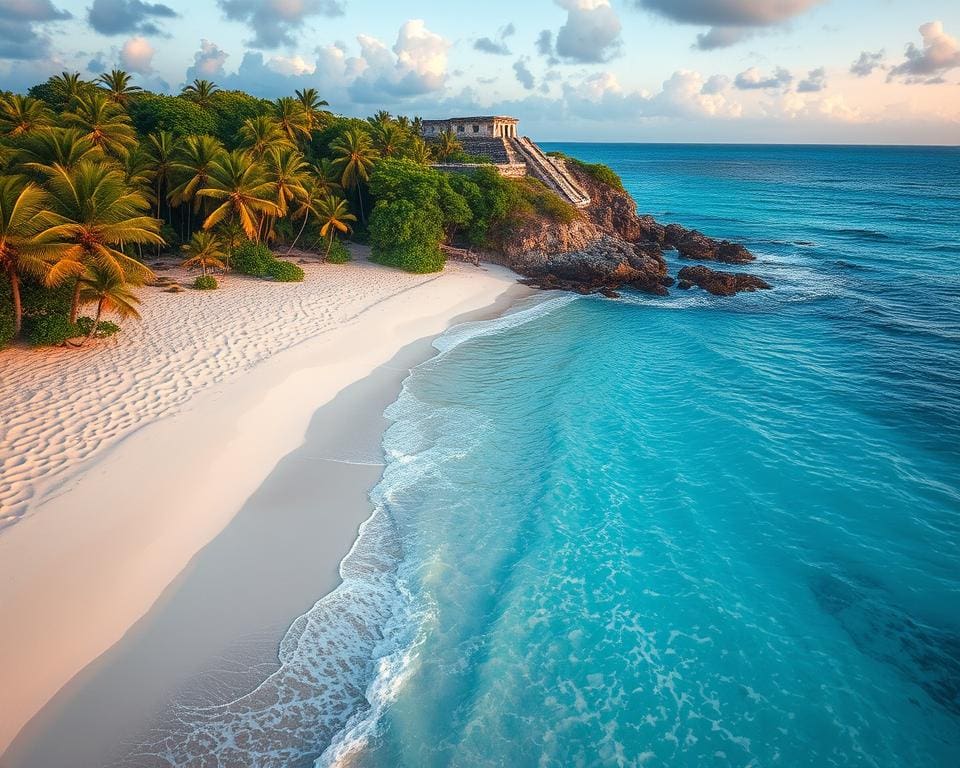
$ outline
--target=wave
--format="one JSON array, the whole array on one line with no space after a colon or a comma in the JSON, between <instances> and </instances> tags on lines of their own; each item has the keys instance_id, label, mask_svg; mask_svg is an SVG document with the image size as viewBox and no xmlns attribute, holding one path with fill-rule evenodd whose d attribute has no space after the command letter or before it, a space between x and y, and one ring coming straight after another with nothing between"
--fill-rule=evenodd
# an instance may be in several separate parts
<instances>
[{"instance_id":1,"label":"wave","mask_svg":"<svg viewBox=\"0 0 960 768\"><path fill-rule=\"evenodd\" d=\"M210 768L246 765L273 768L337 765L365 744L385 708L392 702L410 671L417 645L430 621L432 606L405 589L406 564L402 523L395 501L405 490L416 486L435 463L428 439L417 426L438 415L438 409L421 404L410 391L409 381L419 373L416 367L403 385L399 398L384 414L392 423L384 437L386 463L382 478L371 494L374 510L339 567L341 584L293 622L280 642L277 668L260 681L252 681L236 695L237 686L219 678L221 670L204 676L196 691L182 694L147 738L130 750L118 766L176 766L190 764L201 754ZM434 341L438 354L422 366L431 365L466 341L524 325L579 298L566 295L525 301L516 310L495 319L458 325ZM455 438L462 442L478 431L472 427ZM453 424L466 424L459 414Z\"/></svg>"}]
</instances>

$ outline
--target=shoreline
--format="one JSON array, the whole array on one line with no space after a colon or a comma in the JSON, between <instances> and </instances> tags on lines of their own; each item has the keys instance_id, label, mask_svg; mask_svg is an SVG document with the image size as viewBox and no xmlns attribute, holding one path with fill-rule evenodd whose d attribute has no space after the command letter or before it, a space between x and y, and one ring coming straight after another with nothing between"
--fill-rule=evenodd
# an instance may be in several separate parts
<instances>
[{"instance_id":1,"label":"shoreline","mask_svg":"<svg viewBox=\"0 0 960 768\"><path fill-rule=\"evenodd\" d=\"M0 695L0 709L9 714L0 727L0 755L4 755L17 733L75 676L112 647L146 615L197 554L223 531L286 456L302 444L309 420L349 386L363 380L415 340L435 337L464 315L481 312L516 292L513 274L498 267L478 269L455 265L442 275L394 290L347 320L278 352L249 370L201 394L173 416L153 420L100 453L33 512L0 534L0 610L8 627L0 640L0 673L8 683ZM383 268L363 265L360 278Z\"/></svg>"}]
</instances>

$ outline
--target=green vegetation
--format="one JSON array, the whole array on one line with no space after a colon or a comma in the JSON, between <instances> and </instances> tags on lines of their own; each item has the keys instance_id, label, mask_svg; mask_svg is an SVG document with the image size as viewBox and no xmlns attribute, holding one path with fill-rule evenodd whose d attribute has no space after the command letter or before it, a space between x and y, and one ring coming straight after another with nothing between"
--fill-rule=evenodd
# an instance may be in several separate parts
<instances>
[{"instance_id":1,"label":"green vegetation","mask_svg":"<svg viewBox=\"0 0 960 768\"><path fill-rule=\"evenodd\" d=\"M199 275L194 281L193 288L197 290L212 290L217 289L219 285L217 279L212 275Z\"/></svg>"},{"instance_id":2,"label":"green vegetation","mask_svg":"<svg viewBox=\"0 0 960 768\"><path fill-rule=\"evenodd\" d=\"M351 254L345 245L340 240L334 240L331 245L326 254L325 259L326 263L339 264L345 264L351 260Z\"/></svg>"},{"instance_id":3,"label":"green vegetation","mask_svg":"<svg viewBox=\"0 0 960 768\"><path fill-rule=\"evenodd\" d=\"M78 318L76 325L80 335L85 337L106 338L114 335L121 330L119 325L110 321L102 320L94 326L94 319L86 316L82 316Z\"/></svg>"},{"instance_id":4,"label":"green vegetation","mask_svg":"<svg viewBox=\"0 0 960 768\"><path fill-rule=\"evenodd\" d=\"M553 151L546 153L552 156L560 158L582 170L598 182L602 184L618 190L623 191L624 187L621 179L618 174L605 164L591 164L570 156L558 151Z\"/></svg>"},{"instance_id":5,"label":"green vegetation","mask_svg":"<svg viewBox=\"0 0 960 768\"><path fill-rule=\"evenodd\" d=\"M264 278L269 275L271 264L275 261L275 257L268 247L263 243L247 240L240 243L232 252L230 256L230 266L234 271L255 277Z\"/></svg>"},{"instance_id":6,"label":"green vegetation","mask_svg":"<svg viewBox=\"0 0 960 768\"><path fill-rule=\"evenodd\" d=\"M303 269L296 264L278 259L274 259L268 268L268 274L275 282L303 282L305 275Z\"/></svg>"},{"instance_id":7,"label":"green vegetation","mask_svg":"<svg viewBox=\"0 0 960 768\"><path fill-rule=\"evenodd\" d=\"M334 116L313 88L271 102L197 79L177 95L152 93L132 84L131 75L115 69L90 82L68 71L30 88L27 95L0 92L0 347L20 335L34 344L57 344L79 336L95 338L106 334L103 314L137 318L135 289L154 278L149 262L183 247L182 265L200 273L194 284L200 290L217 285L213 274L229 269L268 280L300 281L304 272L294 263L278 260L271 249L292 251L301 242L322 251L330 263L346 263L350 254L338 238L349 237L372 246L374 260L418 273L443 269L445 242L490 247L537 216L564 223L578 214L535 180L504 180L489 166L467 175L445 174L430 166L441 159L489 164L485 159L468 156L453 133L428 146L420 136L420 121L380 111L366 120ZM97 308L90 324L77 318L85 303Z\"/></svg>"}]
</instances>

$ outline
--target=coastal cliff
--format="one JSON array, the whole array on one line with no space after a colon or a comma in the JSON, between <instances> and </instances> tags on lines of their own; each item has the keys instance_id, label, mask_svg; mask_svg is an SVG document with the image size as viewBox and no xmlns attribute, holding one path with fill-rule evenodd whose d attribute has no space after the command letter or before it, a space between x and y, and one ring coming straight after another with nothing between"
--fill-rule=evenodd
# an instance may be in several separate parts
<instances>
[{"instance_id":1,"label":"coastal cliff","mask_svg":"<svg viewBox=\"0 0 960 768\"><path fill-rule=\"evenodd\" d=\"M669 273L663 252L673 248L682 259L743 265L755 260L754 255L742 245L709 237L700 232L674 224L662 225L649 216L638 214L636 203L610 169L555 155L554 161L561 164L590 197L590 203L567 222L542 217L526 221L501 235L495 251L485 254L485 258L508 266L525 277L523 282L537 288L569 290L584 294L599 293L612 296L622 286L657 295L667 295L676 281ZM724 279L729 273L716 272L702 265L696 268L695 279L686 279L682 287L723 287L711 293L722 295L771 287L760 279L745 275L741 280Z\"/></svg>"}]
</instances>

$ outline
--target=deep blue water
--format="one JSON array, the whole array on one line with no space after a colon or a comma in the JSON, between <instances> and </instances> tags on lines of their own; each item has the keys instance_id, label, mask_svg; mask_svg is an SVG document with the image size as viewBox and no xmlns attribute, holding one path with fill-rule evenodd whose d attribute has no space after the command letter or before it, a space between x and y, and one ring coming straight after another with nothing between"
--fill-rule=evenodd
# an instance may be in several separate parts
<instances>
[{"instance_id":1,"label":"deep blue water","mask_svg":"<svg viewBox=\"0 0 960 768\"><path fill-rule=\"evenodd\" d=\"M759 257L747 270L767 278L775 290L722 299L696 291L610 300L551 295L498 322L461 327L439 341L442 354L409 377L384 440L389 463L374 496L378 510L343 566L345 585L290 629L278 678L257 693L275 728L288 728L290 750L270 753L279 765L308 764L341 729L318 763L381 768L400 766L960 766L960 158L960 150L939 149L606 145L550 145L617 170L644 212L746 243ZM234 741L219 719L194 742L223 756Z\"/></svg>"}]
</instances>

